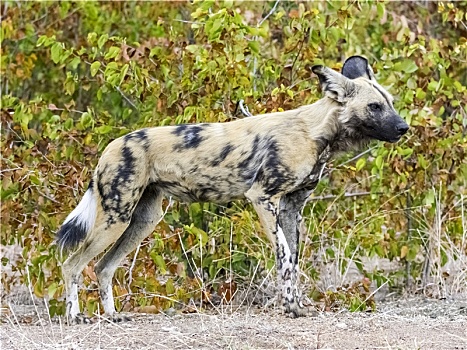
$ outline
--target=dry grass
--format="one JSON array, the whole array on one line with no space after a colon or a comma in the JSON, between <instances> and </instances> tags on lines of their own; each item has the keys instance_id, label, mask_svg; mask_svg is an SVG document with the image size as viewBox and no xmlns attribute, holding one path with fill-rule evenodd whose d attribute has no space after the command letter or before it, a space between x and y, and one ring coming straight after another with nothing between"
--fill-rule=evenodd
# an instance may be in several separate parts
<instances>
[{"instance_id":1,"label":"dry grass","mask_svg":"<svg viewBox=\"0 0 467 350\"><path fill-rule=\"evenodd\" d=\"M47 303L34 297L31 288L26 291L27 298L10 296L2 300L1 333L0 337L2 349L217 349L346 349L350 348L369 349L467 349L467 260L464 249L467 243L467 218L465 214L466 199L463 195L455 205L462 210L463 235L454 242L447 231L450 219L444 211L442 199L439 195L436 199L436 219L431 223L422 215L413 217L425 222L425 231L418 233L423 237L427 237L426 244L429 254L426 260L424 290L436 291L430 295L444 298L442 300L417 298L408 300L402 299L378 304L378 311L374 313L349 313L344 310L334 313L319 313L317 317L294 319L286 318L275 306L275 279L274 272L263 270L258 263L249 280L230 273L230 280L238 281L238 288L232 290L233 302L204 305L189 304L184 306L194 309L193 313L183 314L175 310L168 310L171 316L163 314L132 314L134 321L121 324L110 324L100 316L95 324L70 327L65 324L63 317L48 317ZM332 262L322 258L326 246L324 241L318 253L322 280L317 282L321 290L333 289L360 278L360 273L354 263L355 256L343 256L345 245L357 231L355 226L344 244L336 249L338 253ZM207 282L194 260L186 254L187 261L198 275L200 291L209 291L212 281ZM304 257L301 261L303 285L308 291L315 283L309 279ZM263 251L264 256L270 256L269 243L264 241L251 249ZM367 260L367 265L376 264L381 267L382 261ZM423 213L422 208L414 208L419 212ZM252 217L251 228L255 228ZM377 288L374 293L382 291Z\"/></svg>"},{"instance_id":2,"label":"dry grass","mask_svg":"<svg viewBox=\"0 0 467 350\"><path fill-rule=\"evenodd\" d=\"M4 315L0 337L3 349L190 349L347 349L351 348L368 349L462 349L467 347L467 312L463 314L460 306L465 304L441 302L426 302L420 299L405 301L397 301L387 304L378 313L322 313L315 317L292 319L286 317L276 310L261 311L255 308L242 308L233 312L214 310L204 313L178 314L171 317L161 314L134 314L134 321L121 324L109 324L104 319L90 325L65 326L60 318L50 320L41 313L30 323L26 323L22 316L16 313L20 310L12 304L10 315ZM440 315L426 314L436 309L440 311ZM43 307L36 306L35 310L40 311Z\"/></svg>"},{"instance_id":3,"label":"dry grass","mask_svg":"<svg viewBox=\"0 0 467 350\"><path fill-rule=\"evenodd\" d=\"M426 249L426 255L424 263L422 286L424 293L440 298L456 295L467 295L467 216L466 211L467 207L467 198L461 195L459 200L451 206L460 208L462 227L462 236L455 239L449 233L449 221L457 218L448 217L452 208L447 208L441 195L441 184L438 192L434 187L435 199L435 218L430 222L425 216L423 221L426 232L419 233L424 237L429 237L425 243Z\"/></svg>"}]
</instances>

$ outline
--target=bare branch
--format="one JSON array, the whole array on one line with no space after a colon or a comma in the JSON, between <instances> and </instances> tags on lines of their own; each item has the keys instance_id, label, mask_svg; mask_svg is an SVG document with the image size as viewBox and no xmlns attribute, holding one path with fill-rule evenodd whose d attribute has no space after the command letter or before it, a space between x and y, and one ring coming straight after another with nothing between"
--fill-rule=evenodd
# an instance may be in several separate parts
<instances>
[{"instance_id":1,"label":"bare branch","mask_svg":"<svg viewBox=\"0 0 467 350\"><path fill-rule=\"evenodd\" d=\"M239 101L239 106L241 110L244 115L244 116L249 117L253 116L252 115L249 110L247 106L244 106L244 101L243 99Z\"/></svg>"},{"instance_id":2,"label":"bare branch","mask_svg":"<svg viewBox=\"0 0 467 350\"><path fill-rule=\"evenodd\" d=\"M267 19L273 14L277 7L277 6L281 0L277 0L273 7L267 15L258 23L258 27L260 27L266 19Z\"/></svg>"},{"instance_id":3,"label":"bare branch","mask_svg":"<svg viewBox=\"0 0 467 350\"><path fill-rule=\"evenodd\" d=\"M376 194L378 195L383 193L381 192L372 193L370 192L357 192L355 193L346 193L343 195L342 196L338 195L330 195L313 197L309 197L307 201L307 202L311 201L320 200L333 199L339 197L343 197L347 198L351 197L366 196L372 194Z\"/></svg>"},{"instance_id":4,"label":"bare branch","mask_svg":"<svg viewBox=\"0 0 467 350\"><path fill-rule=\"evenodd\" d=\"M355 160L359 159L359 158L377 148L379 146L375 146L371 148L370 148L363 152L348 160L338 165L336 168L342 166L343 166L354 161ZM334 170L336 169L331 169L331 171Z\"/></svg>"},{"instance_id":5,"label":"bare branch","mask_svg":"<svg viewBox=\"0 0 467 350\"><path fill-rule=\"evenodd\" d=\"M267 15L258 23L257 27L259 27L263 24L265 20L269 18L272 14L276 10L277 6L281 0L277 0L273 7ZM254 58L253 69L253 77L257 76L256 75L257 63L257 57ZM254 79L253 84L253 90L256 91L256 79ZM257 40L258 37L254 35L253 40Z\"/></svg>"}]
</instances>

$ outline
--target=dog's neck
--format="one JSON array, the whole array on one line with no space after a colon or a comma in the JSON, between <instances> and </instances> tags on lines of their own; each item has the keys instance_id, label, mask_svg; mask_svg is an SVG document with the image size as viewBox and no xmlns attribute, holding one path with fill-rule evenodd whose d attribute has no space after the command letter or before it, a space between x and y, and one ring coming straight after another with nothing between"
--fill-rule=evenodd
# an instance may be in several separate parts
<instances>
[{"instance_id":1,"label":"dog's neck","mask_svg":"<svg viewBox=\"0 0 467 350\"><path fill-rule=\"evenodd\" d=\"M329 139L329 147L331 148L331 152L334 154L351 150L360 150L365 147L369 143L370 139L360 134L355 133L345 129L341 127L337 133L335 134L333 138Z\"/></svg>"},{"instance_id":2,"label":"dog's neck","mask_svg":"<svg viewBox=\"0 0 467 350\"><path fill-rule=\"evenodd\" d=\"M342 121L346 119L351 120L351 118L342 118L342 114L345 113L345 108L331 99L327 98L325 103L335 105L335 109L330 109L330 112L326 115L325 120L327 126L325 129L326 131L320 139L321 143L320 154L328 148L332 156L337 153L344 152L351 150L358 150L364 148L368 143L371 140Z\"/></svg>"}]
</instances>

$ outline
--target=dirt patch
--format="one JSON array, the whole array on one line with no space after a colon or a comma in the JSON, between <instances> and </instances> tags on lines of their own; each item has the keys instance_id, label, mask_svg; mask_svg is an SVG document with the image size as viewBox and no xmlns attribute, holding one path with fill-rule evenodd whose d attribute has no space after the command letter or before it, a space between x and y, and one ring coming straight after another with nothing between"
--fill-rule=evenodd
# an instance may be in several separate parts
<instances>
[{"instance_id":1,"label":"dirt patch","mask_svg":"<svg viewBox=\"0 0 467 350\"><path fill-rule=\"evenodd\" d=\"M320 313L315 317L292 319L286 317L277 310L271 309L264 310L244 307L237 310L226 309L210 310L205 313L165 315L161 314L133 314L133 321L120 324L111 324L101 321L89 325L65 326L61 318L48 319L45 308L38 305L11 305L3 312L0 337L2 349L200 349L408 349L467 349L467 300L440 300L414 298L379 303L377 313L350 313L345 311L337 313Z\"/></svg>"}]
</instances>

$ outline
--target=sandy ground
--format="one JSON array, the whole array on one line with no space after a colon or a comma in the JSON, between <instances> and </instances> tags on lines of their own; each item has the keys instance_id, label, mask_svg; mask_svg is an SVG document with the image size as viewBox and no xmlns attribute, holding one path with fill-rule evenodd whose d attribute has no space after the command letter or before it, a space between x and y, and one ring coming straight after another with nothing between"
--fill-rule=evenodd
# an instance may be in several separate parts
<instances>
[{"instance_id":1,"label":"sandy ground","mask_svg":"<svg viewBox=\"0 0 467 350\"><path fill-rule=\"evenodd\" d=\"M320 313L315 317L291 319L274 309L263 310L253 307L234 310L210 310L203 313L166 315L162 314L132 314L133 321L111 325L103 320L93 324L70 326L64 325L62 319L49 320L45 312L38 305L20 306L11 304L3 309L0 330L1 349L467 349L467 300L440 300L413 298L380 303L377 312L367 313L350 313L345 311L336 313Z\"/></svg>"}]
</instances>

